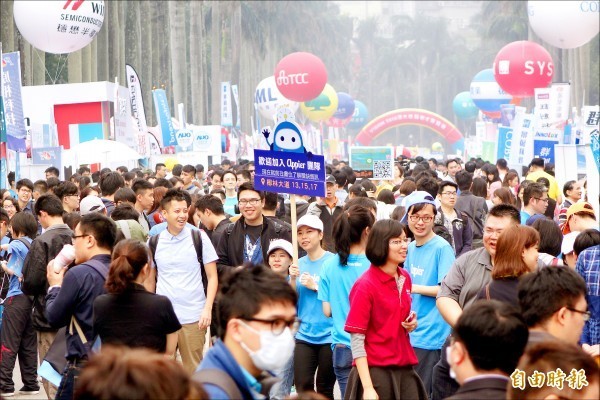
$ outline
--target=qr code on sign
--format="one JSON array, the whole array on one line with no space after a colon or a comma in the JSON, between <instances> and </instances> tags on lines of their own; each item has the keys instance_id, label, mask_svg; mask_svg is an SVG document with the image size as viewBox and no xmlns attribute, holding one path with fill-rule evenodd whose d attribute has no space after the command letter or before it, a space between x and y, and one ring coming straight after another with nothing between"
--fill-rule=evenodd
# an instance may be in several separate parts
<instances>
[{"instance_id":1,"label":"qr code on sign","mask_svg":"<svg viewBox=\"0 0 600 400\"><path fill-rule=\"evenodd\" d=\"M384 160L373 160L373 179L393 179L393 171L392 167L393 165L392 161Z\"/></svg>"}]
</instances>

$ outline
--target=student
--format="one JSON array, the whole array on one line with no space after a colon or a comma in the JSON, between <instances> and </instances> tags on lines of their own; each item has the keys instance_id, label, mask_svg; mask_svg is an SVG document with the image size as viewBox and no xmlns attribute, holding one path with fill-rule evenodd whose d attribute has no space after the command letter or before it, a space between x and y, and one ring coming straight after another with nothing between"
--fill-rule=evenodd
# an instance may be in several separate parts
<instances>
[{"instance_id":1,"label":"student","mask_svg":"<svg viewBox=\"0 0 600 400\"><path fill-rule=\"evenodd\" d=\"M212 399L254 399L266 397L275 381L269 371L283 368L293 354L294 348L294 334L298 331L299 321L296 317L296 307L297 295L291 286L278 275L262 266L255 266L234 271L226 277L222 283L217 304L219 317L219 339L207 352L194 377L201 384ZM215 373L220 379L214 379Z\"/></svg>"},{"instance_id":2,"label":"student","mask_svg":"<svg viewBox=\"0 0 600 400\"><path fill-rule=\"evenodd\" d=\"M450 332L450 327L444 320L436 307L436 298L442 281L448 272L455 258L453 249L447 241L433 232L434 221L437 211L434 199L431 195L423 191L417 191L406 198L406 213L401 222L407 222L415 240L410 244L405 264L413 282L412 289L412 295L413 308L421 322L417 328L411 335L411 344L415 349L419 362L416 370L423 381L428 395L432 394L432 380L433 368L440 358L442 345Z\"/></svg>"},{"instance_id":3,"label":"student","mask_svg":"<svg viewBox=\"0 0 600 400\"><path fill-rule=\"evenodd\" d=\"M366 250L366 254L371 263L369 269L357 280L350 293L350 309L344 329L351 334L352 354L355 364L350 375L345 398L384 399L393 398L428 399L423 384L413 368L418 361L414 350L410 343L409 335L417 326L417 317L411 310L411 293L412 285L410 275L403 267L410 241L406 236L403 225L396 220L382 220L375 223L369 235Z\"/></svg>"},{"instance_id":4,"label":"student","mask_svg":"<svg viewBox=\"0 0 600 400\"><path fill-rule=\"evenodd\" d=\"M298 244L308 254L298 260L296 287L298 298L298 317L303 321L296 336L296 343L294 355L294 374L297 392L312 391L316 383L316 391L329 399L333 399L333 391L336 379L332 362L333 355L331 346L332 340L331 334L332 322L330 318L325 317L322 311L322 304L318 298L319 282L324 263L334 255L321 247L321 242L323 238L323 223L317 216L305 215L297 221L298 237Z\"/></svg>"},{"instance_id":5,"label":"student","mask_svg":"<svg viewBox=\"0 0 600 400\"><path fill-rule=\"evenodd\" d=\"M457 196L458 185L450 181L441 181L437 195L441 203L441 207L438 208L438 212L435 218L435 224L441 224L447 229L451 236L453 249L457 257L471 250L473 235L468 216L455 208Z\"/></svg>"},{"instance_id":6,"label":"student","mask_svg":"<svg viewBox=\"0 0 600 400\"><path fill-rule=\"evenodd\" d=\"M370 230L376 220L372 211L362 206L353 206L342 212L338 219L333 223L333 233L337 254L325 261L321 273L317 298L323 302L322 306L324 315L333 319L332 334L333 365L342 396L344 397L346 386L352 365L352 358L350 336L344 329L345 322L350 308L349 297L350 290L356 281L368 268L370 263L365 254L367 241Z\"/></svg>"},{"instance_id":7,"label":"student","mask_svg":"<svg viewBox=\"0 0 600 400\"><path fill-rule=\"evenodd\" d=\"M226 195L225 199L224 208L226 213L232 215L236 214L235 209L238 203L236 191L237 187L237 178L235 173L232 169L224 172L223 177L223 183Z\"/></svg>"},{"instance_id":8,"label":"student","mask_svg":"<svg viewBox=\"0 0 600 400\"><path fill-rule=\"evenodd\" d=\"M271 270L286 280L295 288L298 269L294 268L294 274L292 275L290 268L293 258L292 254L293 252L292 244L286 240L281 239L271 241L267 254L267 262ZM294 380L293 370L294 360L292 355L283 368L273 371L281 380L274 385L270 392L270 399L282 400L290 395L291 390Z\"/></svg>"},{"instance_id":9,"label":"student","mask_svg":"<svg viewBox=\"0 0 600 400\"><path fill-rule=\"evenodd\" d=\"M320 199L316 202L310 204L307 210L307 214L316 216L324 223L324 246L326 250L334 252L335 248L334 243L334 238L332 234L332 228L334 223L342 212L343 203L338 198L336 194L338 187L336 179L331 175L326 176L326 196Z\"/></svg>"},{"instance_id":10,"label":"student","mask_svg":"<svg viewBox=\"0 0 600 400\"><path fill-rule=\"evenodd\" d=\"M0 358L0 391L2 396L9 397L15 394L13 378L13 372L17 356L19 357L21 376L24 385L17 393L33 395L39 393L39 385L37 381L37 341L36 334L33 328L31 310L33 306L32 300L21 291L21 284L23 263L28 252L32 241L37 236L37 223L34 217L30 213L18 212L10 221L13 240L8 246L10 257L8 263L2 262L2 270L10 277L8 292L3 304L4 308L2 316L1 332L2 354Z\"/></svg>"}]
</instances>

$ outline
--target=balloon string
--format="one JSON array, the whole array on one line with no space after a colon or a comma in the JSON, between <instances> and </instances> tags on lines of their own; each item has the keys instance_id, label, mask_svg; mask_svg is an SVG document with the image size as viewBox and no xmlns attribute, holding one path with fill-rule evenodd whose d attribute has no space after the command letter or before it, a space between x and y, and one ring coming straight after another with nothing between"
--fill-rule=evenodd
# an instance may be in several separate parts
<instances>
[{"instance_id":1,"label":"balloon string","mask_svg":"<svg viewBox=\"0 0 600 400\"><path fill-rule=\"evenodd\" d=\"M52 80L52 78L50 74L48 69L46 67L45 62L43 62L39 53L41 52L37 49L33 47L33 50L34 52L37 56L40 62L44 67L46 74L50 80L51 82Z\"/></svg>"},{"instance_id":2,"label":"balloon string","mask_svg":"<svg viewBox=\"0 0 600 400\"><path fill-rule=\"evenodd\" d=\"M54 81L53 84L55 84L58 79L58 78L62 72L62 71L67 64L67 61L68 55L69 54L65 55L63 64L60 69L58 73L57 73ZM59 66L60 64L60 59L62 58L62 54L60 55L59 56Z\"/></svg>"}]
</instances>

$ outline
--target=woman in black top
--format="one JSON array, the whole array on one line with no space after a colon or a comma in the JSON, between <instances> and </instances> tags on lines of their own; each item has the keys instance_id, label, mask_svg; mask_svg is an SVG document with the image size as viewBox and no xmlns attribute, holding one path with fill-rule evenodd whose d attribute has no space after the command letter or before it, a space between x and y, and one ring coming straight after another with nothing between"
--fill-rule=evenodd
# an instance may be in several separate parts
<instances>
[{"instance_id":1,"label":"woman in black top","mask_svg":"<svg viewBox=\"0 0 600 400\"><path fill-rule=\"evenodd\" d=\"M491 273L492 281L482 288L478 295L478 299L492 299L507 303L519 308L517 287L520 277L525 274L534 271L537 267L538 255L538 248L540 240L539 233L534 229L528 226L518 225L507 229L499 236L496 246L496 252Z\"/></svg>"},{"instance_id":2,"label":"woman in black top","mask_svg":"<svg viewBox=\"0 0 600 400\"><path fill-rule=\"evenodd\" d=\"M172 304L168 298L146 291L143 284L150 271L149 261L150 255L147 246L138 240L128 239L118 243L113 252L110 268L106 283L107 294L98 297L94 303L94 332L99 335L103 344L117 344L132 347L142 347L152 349L159 352L165 352L170 355L175 353L177 342L177 332L181 326L175 314Z\"/></svg>"}]
</instances>

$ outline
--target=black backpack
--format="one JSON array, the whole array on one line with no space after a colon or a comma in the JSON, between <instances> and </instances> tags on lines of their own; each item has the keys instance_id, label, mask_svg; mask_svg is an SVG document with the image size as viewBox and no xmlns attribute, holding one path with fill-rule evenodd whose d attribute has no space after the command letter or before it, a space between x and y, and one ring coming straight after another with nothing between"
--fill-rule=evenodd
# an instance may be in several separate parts
<instances>
[{"instance_id":1,"label":"black backpack","mask_svg":"<svg viewBox=\"0 0 600 400\"><path fill-rule=\"evenodd\" d=\"M191 233L192 237L197 256L197 259L200 265L203 287L206 297L207 293L208 281L206 273L204 266L203 259L202 240L200 231L192 228ZM150 248L153 260L155 259L155 255L159 238L159 234L153 236L149 239L148 244L149 248Z\"/></svg>"}]
</instances>

